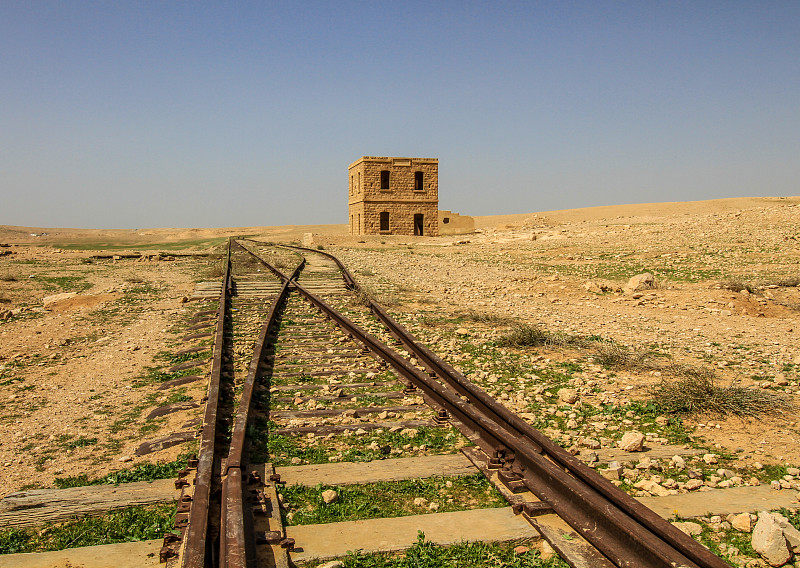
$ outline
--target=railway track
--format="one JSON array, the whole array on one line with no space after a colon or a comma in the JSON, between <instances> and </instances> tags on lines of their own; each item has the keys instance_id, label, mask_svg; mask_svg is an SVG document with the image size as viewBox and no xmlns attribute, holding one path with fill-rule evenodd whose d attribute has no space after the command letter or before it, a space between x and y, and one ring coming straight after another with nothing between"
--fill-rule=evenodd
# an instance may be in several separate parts
<instances>
[{"instance_id":1,"label":"railway track","mask_svg":"<svg viewBox=\"0 0 800 568\"><path fill-rule=\"evenodd\" d=\"M353 299L360 287L345 267L329 253L296 247L278 247L253 241L230 241L218 301L214 353L196 471L186 471L178 483L185 485L176 523L183 535L166 537L161 559L187 568L291 565L291 552L298 544L288 537L280 514L279 479L271 464L276 441L303 440L300 446L310 450L341 434L456 429L475 445L465 452L523 517L573 566L628 567L683 567L722 568L730 565L602 477L482 391L403 328L378 304L363 295L365 308L355 308ZM578 546L538 521L540 516L557 514L586 542ZM392 457L397 448L373 444L372 455Z\"/></svg>"}]
</instances>

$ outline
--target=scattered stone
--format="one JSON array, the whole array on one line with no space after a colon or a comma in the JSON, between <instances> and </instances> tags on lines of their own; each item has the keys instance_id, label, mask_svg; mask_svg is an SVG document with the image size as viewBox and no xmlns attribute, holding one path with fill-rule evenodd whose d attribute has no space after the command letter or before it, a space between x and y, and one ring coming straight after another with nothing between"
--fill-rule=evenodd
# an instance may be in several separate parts
<instances>
[{"instance_id":1,"label":"scattered stone","mask_svg":"<svg viewBox=\"0 0 800 568\"><path fill-rule=\"evenodd\" d=\"M734 514L728 515L727 520L731 525L735 529L741 532L749 533L752 529L752 525L751 521L750 514L745 512L746 513Z\"/></svg>"},{"instance_id":2,"label":"scattered stone","mask_svg":"<svg viewBox=\"0 0 800 568\"><path fill-rule=\"evenodd\" d=\"M546 561L550 559L554 556L555 552L551 545L547 541L543 540L541 544L540 556L542 560Z\"/></svg>"},{"instance_id":3,"label":"scattered stone","mask_svg":"<svg viewBox=\"0 0 800 568\"><path fill-rule=\"evenodd\" d=\"M131 461L134 459L130 456L126 456L128 455L118 458L119 463L120 462L126 463Z\"/></svg>"},{"instance_id":4,"label":"scattered stone","mask_svg":"<svg viewBox=\"0 0 800 568\"><path fill-rule=\"evenodd\" d=\"M699 479L690 479L685 483L684 487L686 490L691 491L698 489L703 486L703 481Z\"/></svg>"},{"instance_id":5,"label":"scattered stone","mask_svg":"<svg viewBox=\"0 0 800 568\"><path fill-rule=\"evenodd\" d=\"M290 461L291 464L296 465L301 464L302 462L301 458L297 457L292 457Z\"/></svg>"},{"instance_id":6,"label":"scattered stone","mask_svg":"<svg viewBox=\"0 0 800 568\"><path fill-rule=\"evenodd\" d=\"M686 521L687 522L672 522L671 524L686 534L690 536L696 536L702 534L702 526L698 523Z\"/></svg>"},{"instance_id":7,"label":"scattered stone","mask_svg":"<svg viewBox=\"0 0 800 568\"><path fill-rule=\"evenodd\" d=\"M46 296L42 300L44 309L48 309L59 302L77 296L77 293L73 292L67 292Z\"/></svg>"},{"instance_id":8,"label":"scattered stone","mask_svg":"<svg viewBox=\"0 0 800 568\"><path fill-rule=\"evenodd\" d=\"M334 561L330 561L320 565L316 567L318 568L342 568L346 565L341 561L335 560Z\"/></svg>"},{"instance_id":9,"label":"scattered stone","mask_svg":"<svg viewBox=\"0 0 800 568\"><path fill-rule=\"evenodd\" d=\"M782 515L776 513L772 515L781 527L784 536L792 552L796 554L800 553L800 532L790 524L787 518Z\"/></svg>"},{"instance_id":10,"label":"scattered stone","mask_svg":"<svg viewBox=\"0 0 800 568\"><path fill-rule=\"evenodd\" d=\"M680 470L681 470L685 469L686 465L685 459L681 456L679 455L676 455L672 456L671 461L674 467Z\"/></svg>"},{"instance_id":11,"label":"scattered stone","mask_svg":"<svg viewBox=\"0 0 800 568\"><path fill-rule=\"evenodd\" d=\"M578 394L576 389L563 388L558 391L558 400L565 403L570 405L575 404L578 400Z\"/></svg>"},{"instance_id":12,"label":"scattered stone","mask_svg":"<svg viewBox=\"0 0 800 568\"><path fill-rule=\"evenodd\" d=\"M705 463L710 465L718 463L717 457L716 454L712 454L710 453L708 454L704 454L702 458Z\"/></svg>"},{"instance_id":13,"label":"scattered stone","mask_svg":"<svg viewBox=\"0 0 800 568\"><path fill-rule=\"evenodd\" d=\"M520 546L516 546L513 550L514 554L515 554L519 555L524 554L530 551L529 547L522 545L518 545Z\"/></svg>"},{"instance_id":14,"label":"scattered stone","mask_svg":"<svg viewBox=\"0 0 800 568\"><path fill-rule=\"evenodd\" d=\"M338 495L336 491L330 489L322 492L322 499L325 504L330 504L338 500Z\"/></svg>"},{"instance_id":15,"label":"scattered stone","mask_svg":"<svg viewBox=\"0 0 800 568\"><path fill-rule=\"evenodd\" d=\"M426 498L418 497L413 500L413 504L416 506L422 507L426 506L427 502Z\"/></svg>"},{"instance_id":16,"label":"scattered stone","mask_svg":"<svg viewBox=\"0 0 800 568\"><path fill-rule=\"evenodd\" d=\"M630 279L623 288L623 290L627 295L640 290L651 289L655 287L655 279L652 273L643 273L635 276Z\"/></svg>"},{"instance_id":17,"label":"scattered stone","mask_svg":"<svg viewBox=\"0 0 800 568\"><path fill-rule=\"evenodd\" d=\"M642 433L634 431L630 431L625 433L619 443L619 446L622 450L630 452L638 452L642 451L645 437Z\"/></svg>"}]
</instances>

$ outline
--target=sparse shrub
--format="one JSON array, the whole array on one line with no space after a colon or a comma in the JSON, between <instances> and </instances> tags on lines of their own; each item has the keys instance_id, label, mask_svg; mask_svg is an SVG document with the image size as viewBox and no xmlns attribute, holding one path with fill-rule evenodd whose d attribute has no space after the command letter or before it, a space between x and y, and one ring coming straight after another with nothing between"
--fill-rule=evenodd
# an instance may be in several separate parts
<instances>
[{"instance_id":1,"label":"sparse shrub","mask_svg":"<svg viewBox=\"0 0 800 568\"><path fill-rule=\"evenodd\" d=\"M756 287L752 284L747 282L736 280L729 280L722 283L721 286L724 289L730 290L736 292L740 292L743 290L747 290L751 294L756 292Z\"/></svg>"},{"instance_id":2,"label":"sparse shrub","mask_svg":"<svg viewBox=\"0 0 800 568\"><path fill-rule=\"evenodd\" d=\"M739 386L735 381L725 387L717 386L712 376L704 373L675 380L663 380L656 386L650 389L651 401L667 413L684 414L688 415L706 413L722 416L731 415L742 417L752 417L769 413L785 413L795 411L797 407L788 398L778 393L757 388Z\"/></svg>"},{"instance_id":3,"label":"sparse shrub","mask_svg":"<svg viewBox=\"0 0 800 568\"><path fill-rule=\"evenodd\" d=\"M548 333L536 325L522 323L514 325L509 333L499 339L499 345L507 347L536 347L545 345L548 340Z\"/></svg>"},{"instance_id":4,"label":"sparse shrub","mask_svg":"<svg viewBox=\"0 0 800 568\"><path fill-rule=\"evenodd\" d=\"M3 274L5 275L0 275L0 281L9 282L13 282L18 281L16 277L10 274Z\"/></svg>"},{"instance_id":5,"label":"sparse shrub","mask_svg":"<svg viewBox=\"0 0 800 568\"><path fill-rule=\"evenodd\" d=\"M469 310L458 315L465 320L479 323L495 325L503 325L508 324L513 321L511 317L493 313L480 312L473 310Z\"/></svg>"},{"instance_id":6,"label":"sparse shrub","mask_svg":"<svg viewBox=\"0 0 800 568\"><path fill-rule=\"evenodd\" d=\"M207 272L207 277L212 278L219 278L223 277L225 273L226 263L226 258L220 258L213 263L209 268Z\"/></svg>"},{"instance_id":7,"label":"sparse shrub","mask_svg":"<svg viewBox=\"0 0 800 568\"><path fill-rule=\"evenodd\" d=\"M796 275L792 276L789 276L781 278L775 281L774 284L780 287L800 287L800 275Z\"/></svg>"},{"instance_id":8,"label":"sparse shrub","mask_svg":"<svg viewBox=\"0 0 800 568\"><path fill-rule=\"evenodd\" d=\"M367 286L361 286L355 290L353 300L355 304L364 306L369 308L373 301L377 301L375 295L375 293L373 289Z\"/></svg>"},{"instance_id":9,"label":"sparse shrub","mask_svg":"<svg viewBox=\"0 0 800 568\"><path fill-rule=\"evenodd\" d=\"M650 369L654 367L650 361L652 355L645 351L632 349L616 343L612 341L598 344L594 357L595 361L604 367L611 369L637 370Z\"/></svg>"},{"instance_id":10,"label":"sparse shrub","mask_svg":"<svg viewBox=\"0 0 800 568\"><path fill-rule=\"evenodd\" d=\"M603 341L599 336L590 336L584 337L571 335L559 332L548 332L535 325L522 323L514 325L509 333L499 339L499 345L507 347L537 347L541 346L583 348L588 347L598 341Z\"/></svg>"}]
</instances>

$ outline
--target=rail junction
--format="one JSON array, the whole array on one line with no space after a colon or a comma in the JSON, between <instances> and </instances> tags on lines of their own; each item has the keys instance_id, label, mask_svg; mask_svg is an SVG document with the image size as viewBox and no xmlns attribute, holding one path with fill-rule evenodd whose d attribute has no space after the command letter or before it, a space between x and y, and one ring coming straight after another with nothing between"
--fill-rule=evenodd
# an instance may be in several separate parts
<instances>
[{"instance_id":1,"label":"rail junction","mask_svg":"<svg viewBox=\"0 0 800 568\"><path fill-rule=\"evenodd\" d=\"M181 568L292 566L292 556L305 545L289 537L282 521L277 486L282 480L269 463L269 436L324 436L356 428L391 430L424 427L454 427L473 444L463 452L495 485L520 517L525 519L571 566L724 568L730 565L604 478L477 387L408 332L378 304L364 294L350 272L330 253L298 247L281 247L249 240L230 240L221 284L205 291L218 297L218 309L198 313L194 322L199 332L185 339L198 339L213 326L213 356L198 457L175 483L182 488L176 519L178 533L165 537L160 560ZM344 314L341 305L358 294L370 311L357 318ZM568 524L574 538L539 521L555 514ZM370 396L388 402L380 406L360 404ZM334 420L341 416L367 418L355 423ZM307 402L321 401L320 407L308 407Z\"/></svg>"}]
</instances>

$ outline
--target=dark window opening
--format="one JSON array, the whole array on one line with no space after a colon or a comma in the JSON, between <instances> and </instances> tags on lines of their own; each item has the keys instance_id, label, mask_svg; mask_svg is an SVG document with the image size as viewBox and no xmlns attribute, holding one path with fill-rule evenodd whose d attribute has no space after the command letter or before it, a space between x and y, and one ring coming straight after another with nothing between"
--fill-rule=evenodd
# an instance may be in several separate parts
<instances>
[{"instance_id":1,"label":"dark window opening","mask_svg":"<svg viewBox=\"0 0 800 568\"><path fill-rule=\"evenodd\" d=\"M389 231L389 212L381 212L380 215L380 230L383 231Z\"/></svg>"},{"instance_id":2,"label":"dark window opening","mask_svg":"<svg viewBox=\"0 0 800 568\"><path fill-rule=\"evenodd\" d=\"M424 191L424 173L421 171L417 171L415 174L415 191Z\"/></svg>"},{"instance_id":3,"label":"dark window opening","mask_svg":"<svg viewBox=\"0 0 800 568\"><path fill-rule=\"evenodd\" d=\"M414 236L424 236L424 224L423 222L424 218L423 214L414 214L413 220L414 228Z\"/></svg>"},{"instance_id":4,"label":"dark window opening","mask_svg":"<svg viewBox=\"0 0 800 568\"><path fill-rule=\"evenodd\" d=\"M380 188L383 189L389 189L390 187L390 172L387 170L382 170L381 173L381 184Z\"/></svg>"},{"instance_id":5,"label":"dark window opening","mask_svg":"<svg viewBox=\"0 0 800 568\"><path fill-rule=\"evenodd\" d=\"M448 224L450 221L449 217L444 217L442 221L444 225L445 224Z\"/></svg>"}]
</instances>

